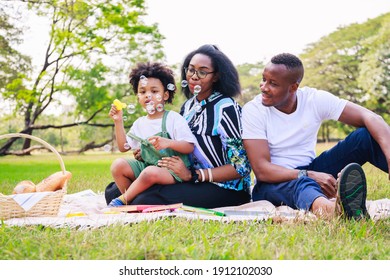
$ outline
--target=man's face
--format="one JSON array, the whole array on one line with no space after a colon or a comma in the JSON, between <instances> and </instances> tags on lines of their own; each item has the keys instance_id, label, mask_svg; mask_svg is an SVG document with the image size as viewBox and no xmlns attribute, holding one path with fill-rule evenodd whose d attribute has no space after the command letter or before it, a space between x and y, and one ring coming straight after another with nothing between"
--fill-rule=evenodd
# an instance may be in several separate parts
<instances>
[{"instance_id":1,"label":"man's face","mask_svg":"<svg viewBox=\"0 0 390 280\"><path fill-rule=\"evenodd\" d=\"M296 82L292 82L291 72L287 69L285 65L280 64L276 64L268 63L263 72L263 78L260 84L260 89L262 93L262 104L268 107L273 106L284 113L287 108L290 108L295 101L295 92L298 86Z\"/></svg>"}]
</instances>

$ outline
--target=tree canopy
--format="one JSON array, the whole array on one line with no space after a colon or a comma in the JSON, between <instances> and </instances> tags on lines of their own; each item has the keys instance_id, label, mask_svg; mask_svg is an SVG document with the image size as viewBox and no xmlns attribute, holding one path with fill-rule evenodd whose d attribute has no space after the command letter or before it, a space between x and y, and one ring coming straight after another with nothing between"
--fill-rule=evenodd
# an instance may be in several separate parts
<instances>
[{"instance_id":1,"label":"tree canopy","mask_svg":"<svg viewBox=\"0 0 390 280\"><path fill-rule=\"evenodd\" d=\"M12 106L15 118L8 118L9 127L3 129L9 132L40 133L58 145L66 143L71 147L79 147L78 152L105 145L113 140L112 123L107 116L110 104L116 97L127 103L136 103L128 82L128 73L136 62L150 60L163 61L162 42L164 38L159 32L157 24L144 24L143 17L147 11L144 0L127 1L123 0L23 0L7 2L8 6L13 3L23 4L32 12L48 20L48 39L45 48L45 54L38 65L31 65L30 59L16 50L15 45L20 42L20 35L25 31L20 24L16 24L22 15L13 12L1 2L0 11L0 92L2 99ZM362 23L342 27L308 46L301 55L305 68L305 76L301 84L326 90L348 100L355 102L372 110L390 121L389 111L390 105L390 12ZM242 89L242 96L237 99L242 106L260 92L259 87L262 77L263 62L237 65ZM321 129L322 137L329 139L330 129L348 132L352 128L331 122L325 124ZM15 139L11 139L5 143L0 144L0 155L9 154ZM126 116L128 126L143 113L139 105L134 113ZM182 95L176 94L174 104L166 107L177 111L184 100ZM30 140L26 139L22 146L17 143L22 152L29 153ZM63 128L72 128L67 130L65 140L62 134ZM61 136L52 133L53 129L59 131ZM49 111L55 114L43 114Z\"/></svg>"},{"instance_id":2,"label":"tree canopy","mask_svg":"<svg viewBox=\"0 0 390 280\"><path fill-rule=\"evenodd\" d=\"M102 112L107 115L106 109L114 98L120 98L129 94L129 89L127 75L133 62L152 59L163 59L161 41L164 37L159 33L157 24L148 25L143 22L142 16L146 14L146 10L144 0L127 1L123 0L75 0L69 1L61 0L25 1L29 9L38 15L47 18L50 26L45 54L42 61L30 75L14 75L3 88L2 93L3 98L14 102L16 111L24 117L24 125L19 132L30 134L35 130L55 126L39 122L43 112L50 108L61 114L71 113L77 116L74 122L66 123L55 127L64 127L75 126L79 124L96 124ZM15 139L12 139L0 148L0 154L5 154L11 146ZM58 106L71 99L75 105L66 111L60 111L67 106ZM28 149L31 140L27 139L23 148ZM13 55L14 60L18 57Z\"/></svg>"},{"instance_id":3,"label":"tree canopy","mask_svg":"<svg viewBox=\"0 0 390 280\"><path fill-rule=\"evenodd\" d=\"M390 12L360 24L353 24L340 28L334 32L309 45L301 56L305 67L305 76L302 83L302 86L306 85L326 90L340 97L354 102L375 112L383 117L389 122L390 118L389 114L390 102L389 96L390 88ZM321 127L323 138L329 139L329 135L330 127L348 133L354 128L331 121L326 123Z\"/></svg>"},{"instance_id":4,"label":"tree canopy","mask_svg":"<svg viewBox=\"0 0 390 280\"><path fill-rule=\"evenodd\" d=\"M20 43L20 35L22 34L22 30L16 26L11 23L12 18L7 12L10 8L2 4L0 7L0 93L2 94L7 84L21 76L25 73L29 71L31 62L29 58L21 53L15 49L14 44ZM18 15L16 12L13 16L17 19Z\"/></svg>"},{"instance_id":5,"label":"tree canopy","mask_svg":"<svg viewBox=\"0 0 390 280\"><path fill-rule=\"evenodd\" d=\"M374 111L379 114L389 114L390 70L390 12L379 17L372 19L360 24L354 24L341 28L327 36L323 37L319 41L309 45L301 57L305 66L305 76L302 85L307 85L323 89L333 93L343 98L353 101Z\"/></svg>"}]
</instances>

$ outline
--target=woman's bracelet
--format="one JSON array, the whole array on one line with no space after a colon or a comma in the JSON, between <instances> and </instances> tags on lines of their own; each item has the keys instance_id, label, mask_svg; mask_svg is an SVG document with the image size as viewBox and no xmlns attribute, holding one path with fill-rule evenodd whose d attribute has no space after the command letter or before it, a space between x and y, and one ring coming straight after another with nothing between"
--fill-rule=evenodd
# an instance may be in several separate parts
<instances>
[{"instance_id":1,"label":"woman's bracelet","mask_svg":"<svg viewBox=\"0 0 390 280\"><path fill-rule=\"evenodd\" d=\"M208 173L208 177L210 178L208 178L209 182L213 182L213 178L212 173L210 168L207 169Z\"/></svg>"},{"instance_id":2,"label":"woman's bracelet","mask_svg":"<svg viewBox=\"0 0 390 280\"><path fill-rule=\"evenodd\" d=\"M205 175L203 169L199 169L199 170L201 174L201 178L202 176L201 182L205 182L205 178L206 180Z\"/></svg>"},{"instance_id":3,"label":"woman's bracelet","mask_svg":"<svg viewBox=\"0 0 390 280\"><path fill-rule=\"evenodd\" d=\"M200 177L198 174L197 174L195 169L191 168L191 171L192 177L190 181L194 183L203 182L207 181L206 180L205 172L204 169L198 169ZM212 173L211 168L207 168L208 178L208 182L213 182L213 177Z\"/></svg>"}]
</instances>

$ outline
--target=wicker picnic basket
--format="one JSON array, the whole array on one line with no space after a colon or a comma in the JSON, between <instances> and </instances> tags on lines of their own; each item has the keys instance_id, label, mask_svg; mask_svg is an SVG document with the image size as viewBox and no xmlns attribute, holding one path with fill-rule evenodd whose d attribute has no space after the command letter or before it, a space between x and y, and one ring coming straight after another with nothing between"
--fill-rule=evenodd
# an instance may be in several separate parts
<instances>
[{"instance_id":1,"label":"wicker picnic basket","mask_svg":"<svg viewBox=\"0 0 390 280\"><path fill-rule=\"evenodd\" d=\"M12 197L12 196L0 194L0 220L4 220L12 218L28 217L55 216L57 215L62 202L63 198L67 191L67 182L66 180L61 189L48 194L33 206L27 211L24 210ZM65 174L65 166L62 158L55 148L43 140L37 137L26 134L18 133L12 133L10 134L0 135L0 139L10 138L17 137L28 138L36 141L42 144L54 153L59 161L62 172Z\"/></svg>"}]
</instances>

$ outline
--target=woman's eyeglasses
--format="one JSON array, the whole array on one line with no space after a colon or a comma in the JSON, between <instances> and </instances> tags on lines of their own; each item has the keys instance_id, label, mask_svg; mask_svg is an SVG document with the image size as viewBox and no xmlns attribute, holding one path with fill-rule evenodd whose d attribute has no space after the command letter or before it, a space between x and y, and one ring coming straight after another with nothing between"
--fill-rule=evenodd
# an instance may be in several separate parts
<instances>
[{"instance_id":1,"label":"woman's eyeglasses","mask_svg":"<svg viewBox=\"0 0 390 280\"><path fill-rule=\"evenodd\" d=\"M195 68L184 68L186 75L190 76L191 78L196 72L197 77L200 79L206 78L207 75L213 73L215 73L215 71L212 72L208 72L203 70L195 70Z\"/></svg>"}]
</instances>

